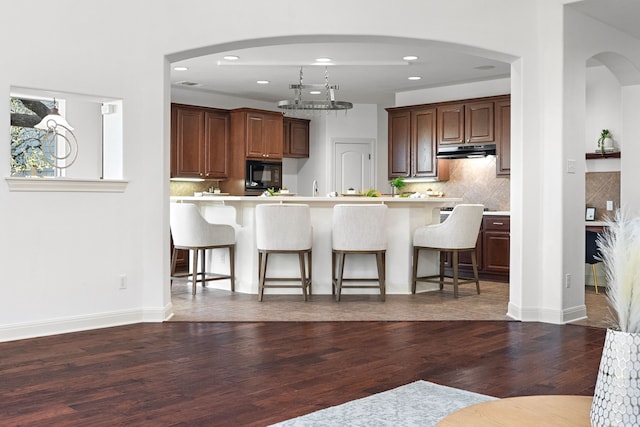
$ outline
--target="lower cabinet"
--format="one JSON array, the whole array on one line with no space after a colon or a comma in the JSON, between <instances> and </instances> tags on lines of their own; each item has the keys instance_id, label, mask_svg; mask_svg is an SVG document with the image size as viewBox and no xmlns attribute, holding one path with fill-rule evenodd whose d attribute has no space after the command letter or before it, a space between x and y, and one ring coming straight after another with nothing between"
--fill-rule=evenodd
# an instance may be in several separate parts
<instances>
[{"instance_id":1,"label":"lower cabinet","mask_svg":"<svg viewBox=\"0 0 640 427\"><path fill-rule=\"evenodd\" d=\"M476 243L476 253L479 276L481 280L486 280L502 282L509 282L509 276L510 226L510 216L503 216L485 215L483 219ZM473 270L471 260L471 255L469 252L459 253L459 275L465 277L473 277ZM452 258L451 253L447 253L445 268L447 274L452 274Z\"/></svg>"}]
</instances>

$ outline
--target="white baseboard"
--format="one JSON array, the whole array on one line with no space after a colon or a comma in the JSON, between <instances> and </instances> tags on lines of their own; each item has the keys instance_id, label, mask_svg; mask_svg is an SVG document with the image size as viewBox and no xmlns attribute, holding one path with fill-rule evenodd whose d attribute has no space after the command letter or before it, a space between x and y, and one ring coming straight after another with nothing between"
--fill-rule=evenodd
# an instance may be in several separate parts
<instances>
[{"instance_id":1,"label":"white baseboard","mask_svg":"<svg viewBox=\"0 0 640 427\"><path fill-rule=\"evenodd\" d=\"M556 324L563 324L586 318L586 306L584 305L573 307L568 309L560 310L539 309L537 308L530 309L522 308L510 302L508 306L508 316L521 321L540 322Z\"/></svg>"},{"instance_id":2,"label":"white baseboard","mask_svg":"<svg viewBox=\"0 0 640 427\"><path fill-rule=\"evenodd\" d=\"M170 303L163 308L156 308L136 309L79 316L75 316L31 322L5 325L0 325L0 342L4 342L30 338L111 327L137 323L154 322L162 322L172 316L172 307Z\"/></svg>"}]
</instances>

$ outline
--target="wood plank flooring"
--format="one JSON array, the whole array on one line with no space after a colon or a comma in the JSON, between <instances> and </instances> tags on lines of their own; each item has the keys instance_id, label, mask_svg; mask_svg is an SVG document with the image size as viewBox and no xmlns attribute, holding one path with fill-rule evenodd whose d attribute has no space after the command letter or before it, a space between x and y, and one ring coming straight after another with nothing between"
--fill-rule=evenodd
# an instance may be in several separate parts
<instances>
[{"instance_id":1,"label":"wood plank flooring","mask_svg":"<svg viewBox=\"0 0 640 427\"><path fill-rule=\"evenodd\" d=\"M8 426L121 426L262 426L393 388L420 379L498 397L537 394L593 394L605 333L605 329L582 326L494 321L353 322L279 322L231 323L183 322L133 325L11 342L0 344L0 424Z\"/></svg>"}]
</instances>

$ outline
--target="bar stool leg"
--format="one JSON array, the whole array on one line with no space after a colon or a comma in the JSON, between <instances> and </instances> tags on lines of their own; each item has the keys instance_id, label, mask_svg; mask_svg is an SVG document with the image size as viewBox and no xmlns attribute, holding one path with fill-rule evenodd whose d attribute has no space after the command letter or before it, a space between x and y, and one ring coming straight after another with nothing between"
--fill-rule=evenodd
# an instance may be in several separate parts
<instances>
[{"instance_id":1,"label":"bar stool leg","mask_svg":"<svg viewBox=\"0 0 640 427\"><path fill-rule=\"evenodd\" d=\"M471 253L472 265L473 269L474 277L476 284L477 294L480 294L480 290L479 279L477 264L477 259L475 250L474 249Z\"/></svg>"},{"instance_id":2,"label":"bar stool leg","mask_svg":"<svg viewBox=\"0 0 640 427\"><path fill-rule=\"evenodd\" d=\"M453 250L453 275L454 297L458 299L458 266L459 254L457 250Z\"/></svg>"},{"instance_id":3,"label":"bar stool leg","mask_svg":"<svg viewBox=\"0 0 640 427\"><path fill-rule=\"evenodd\" d=\"M597 276L596 265L595 264L591 264L592 268L592 274L593 274L595 290L595 294L598 294L598 283Z\"/></svg>"},{"instance_id":4,"label":"bar stool leg","mask_svg":"<svg viewBox=\"0 0 640 427\"><path fill-rule=\"evenodd\" d=\"M259 291L258 300L260 303L263 299L264 287L266 270L267 258L268 257L267 253L259 252Z\"/></svg>"},{"instance_id":5,"label":"bar stool leg","mask_svg":"<svg viewBox=\"0 0 640 427\"><path fill-rule=\"evenodd\" d=\"M419 252L419 248L415 246L414 245L413 252L413 258L412 279L412 285L411 290L412 294L416 294L417 280L418 264Z\"/></svg>"},{"instance_id":6,"label":"bar stool leg","mask_svg":"<svg viewBox=\"0 0 640 427\"><path fill-rule=\"evenodd\" d=\"M299 263L300 275L302 290L304 298L304 301L307 301L307 283L305 263L305 256L303 252L298 252Z\"/></svg>"},{"instance_id":7,"label":"bar stool leg","mask_svg":"<svg viewBox=\"0 0 640 427\"><path fill-rule=\"evenodd\" d=\"M444 290L444 282L445 264L446 252L444 251L439 251L439 286L440 290Z\"/></svg>"},{"instance_id":8,"label":"bar stool leg","mask_svg":"<svg viewBox=\"0 0 640 427\"><path fill-rule=\"evenodd\" d=\"M307 252L308 266L308 294L311 295L312 293L312 252L311 250Z\"/></svg>"},{"instance_id":9,"label":"bar stool leg","mask_svg":"<svg viewBox=\"0 0 640 427\"><path fill-rule=\"evenodd\" d=\"M385 259L385 252L381 251L376 253L376 260L378 271L378 278L380 289L381 300L385 302L386 296L385 271L386 270Z\"/></svg>"},{"instance_id":10,"label":"bar stool leg","mask_svg":"<svg viewBox=\"0 0 640 427\"><path fill-rule=\"evenodd\" d=\"M340 301L341 295L343 275L344 269L345 257L345 253L340 252L337 254L338 258L338 269L336 283L336 301Z\"/></svg>"},{"instance_id":11,"label":"bar stool leg","mask_svg":"<svg viewBox=\"0 0 640 427\"><path fill-rule=\"evenodd\" d=\"M231 246L229 246L229 250L230 274L231 287L230 287L232 292L235 292L235 245Z\"/></svg>"}]
</instances>

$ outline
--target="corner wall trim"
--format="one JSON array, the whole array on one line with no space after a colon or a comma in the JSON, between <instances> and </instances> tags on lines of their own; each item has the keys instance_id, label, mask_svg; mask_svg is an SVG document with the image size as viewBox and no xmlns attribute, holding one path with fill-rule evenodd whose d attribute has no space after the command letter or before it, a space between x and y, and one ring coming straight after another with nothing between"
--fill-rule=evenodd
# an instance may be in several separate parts
<instances>
[{"instance_id":1,"label":"corner wall trim","mask_svg":"<svg viewBox=\"0 0 640 427\"><path fill-rule=\"evenodd\" d=\"M11 192L124 192L129 181L123 180L82 179L68 178L50 178L4 177Z\"/></svg>"}]
</instances>

